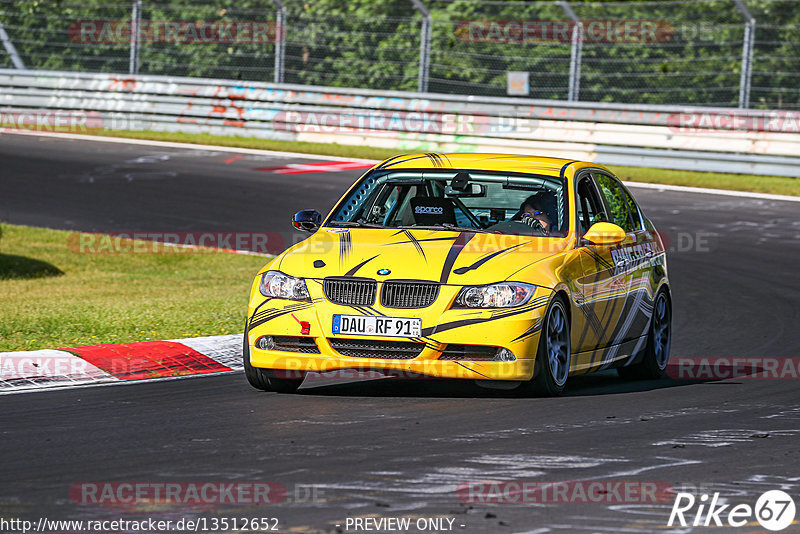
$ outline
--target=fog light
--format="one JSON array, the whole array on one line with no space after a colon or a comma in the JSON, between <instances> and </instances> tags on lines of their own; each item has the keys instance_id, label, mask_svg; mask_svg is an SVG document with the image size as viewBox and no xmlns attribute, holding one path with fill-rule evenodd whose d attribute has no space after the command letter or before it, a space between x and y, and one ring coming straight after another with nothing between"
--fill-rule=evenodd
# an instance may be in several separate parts
<instances>
[{"instance_id":1,"label":"fog light","mask_svg":"<svg viewBox=\"0 0 800 534\"><path fill-rule=\"evenodd\" d=\"M515 355L508 349L502 347L498 349L494 358L495 361L501 361L508 362L515 361L516 359Z\"/></svg>"},{"instance_id":2,"label":"fog light","mask_svg":"<svg viewBox=\"0 0 800 534\"><path fill-rule=\"evenodd\" d=\"M271 336L263 336L256 341L256 347L262 350L274 350L276 347L274 340Z\"/></svg>"}]
</instances>

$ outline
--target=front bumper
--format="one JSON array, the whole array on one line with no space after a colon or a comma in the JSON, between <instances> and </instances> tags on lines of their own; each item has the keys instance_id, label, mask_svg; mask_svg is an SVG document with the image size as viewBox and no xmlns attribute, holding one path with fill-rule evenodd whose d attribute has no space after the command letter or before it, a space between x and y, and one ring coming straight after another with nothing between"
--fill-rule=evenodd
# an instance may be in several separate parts
<instances>
[{"instance_id":1,"label":"front bumper","mask_svg":"<svg viewBox=\"0 0 800 534\"><path fill-rule=\"evenodd\" d=\"M423 334L422 338L402 338L378 336L359 336L335 335L331 333L332 314L355 314L353 307L336 305L324 300L307 303L273 299L251 308L248 323L248 341L250 348L250 362L254 367L303 372L324 372L342 370L376 370L408 378L425 377L524 381L532 378L539 339L539 326L552 293L542 289L529 304L521 307L497 310L408 310L384 309L378 306L362 311L366 314L377 313L390 316L422 317ZM330 342L335 339L346 339L361 342L394 342L419 343L423 348L416 357L405 359L348 356L336 350ZM312 338L320 354L315 354L278 350L263 350L256 347L256 341L263 336L301 336L302 323L309 323L310 330L302 336ZM482 359L439 359L447 348L458 345L502 347L511 351L516 359L512 361L497 361Z\"/></svg>"}]
</instances>

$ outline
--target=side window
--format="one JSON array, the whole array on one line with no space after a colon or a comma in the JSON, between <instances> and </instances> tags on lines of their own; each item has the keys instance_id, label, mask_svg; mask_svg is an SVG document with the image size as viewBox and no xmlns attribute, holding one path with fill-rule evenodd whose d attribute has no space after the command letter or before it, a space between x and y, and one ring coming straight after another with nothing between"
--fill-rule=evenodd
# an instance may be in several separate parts
<instances>
[{"instance_id":1,"label":"side window","mask_svg":"<svg viewBox=\"0 0 800 534\"><path fill-rule=\"evenodd\" d=\"M377 199L371 209L371 216L367 219L371 222L383 223L385 218L392 213L392 211L396 209L398 200L400 196L401 187L397 186L386 188L381 192L381 196Z\"/></svg>"},{"instance_id":2,"label":"side window","mask_svg":"<svg viewBox=\"0 0 800 534\"><path fill-rule=\"evenodd\" d=\"M597 196L596 190L589 177L580 180L577 190L577 197L578 221L579 231L581 235L585 233L591 225L597 222L607 221L602 204Z\"/></svg>"},{"instance_id":3,"label":"side window","mask_svg":"<svg viewBox=\"0 0 800 534\"><path fill-rule=\"evenodd\" d=\"M600 173L592 173L610 211L610 221L619 226L627 232L633 232L641 229L640 220L638 216L638 211L631 212L631 208L636 208L636 204L630 196L614 178Z\"/></svg>"}]
</instances>

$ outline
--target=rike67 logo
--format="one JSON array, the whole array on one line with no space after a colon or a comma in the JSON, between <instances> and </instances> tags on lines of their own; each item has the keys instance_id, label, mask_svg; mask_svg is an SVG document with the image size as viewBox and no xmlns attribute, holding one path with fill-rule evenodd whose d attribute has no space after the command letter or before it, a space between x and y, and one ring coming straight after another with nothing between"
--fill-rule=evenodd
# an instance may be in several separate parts
<instances>
[{"instance_id":1,"label":"rike67 logo","mask_svg":"<svg viewBox=\"0 0 800 534\"><path fill-rule=\"evenodd\" d=\"M766 529L772 531L779 531L785 529L793 523L796 511L795 504L791 496L780 490L770 490L760 496L753 507L748 504L731 504L720 498L719 492L715 492L710 499L708 494L702 494L698 500L692 493L677 492L672 508L667 526L696 527L722 526L741 527L748 525L753 526L755 521Z\"/></svg>"}]
</instances>

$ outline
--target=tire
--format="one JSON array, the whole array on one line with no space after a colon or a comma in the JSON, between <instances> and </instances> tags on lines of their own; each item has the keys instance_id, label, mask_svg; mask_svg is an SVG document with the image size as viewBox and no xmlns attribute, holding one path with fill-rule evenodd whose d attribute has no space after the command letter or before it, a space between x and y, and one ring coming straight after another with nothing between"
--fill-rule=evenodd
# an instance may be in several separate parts
<instances>
[{"instance_id":1,"label":"tire","mask_svg":"<svg viewBox=\"0 0 800 534\"><path fill-rule=\"evenodd\" d=\"M654 301L653 310L644 357L640 362L626 367L621 367L617 370L620 377L627 379L648 380L660 379L664 376L669 356L671 341L671 302L666 290L660 290Z\"/></svg>"},{"instance_id":2,"label":"tire","mask_svg":"<svg viewBox=\"0 0 800 534\"><path fill-rule=\"evenodd\" d=\"M542 327L536 359L537 372L532 380L522 388L526 393L546 397L561 395L564 391L569 373L571 358L570 327L569 318L564 300L560 296L556 296L548 307Z\"/></svg>"},{"instance_id":3,"label":"tire","mask_svg":"<svg viewBox=\"0 0 800 534\"><path fill-rule=\"evenodd\" d=\"M301 385L306 374L302 372L300 378L285 378L286 372L279 370L266 369L254 367L250 364L250 355L248 337L246 328L243 339L243 364L246 378L251 386L262 391L268 391L280 393L294 393Z\"/></svg>"}]
</instances>

